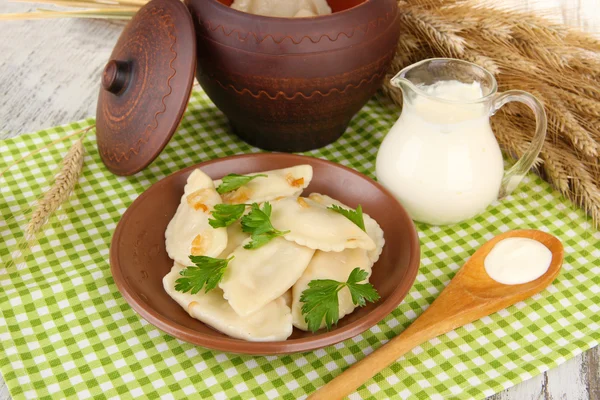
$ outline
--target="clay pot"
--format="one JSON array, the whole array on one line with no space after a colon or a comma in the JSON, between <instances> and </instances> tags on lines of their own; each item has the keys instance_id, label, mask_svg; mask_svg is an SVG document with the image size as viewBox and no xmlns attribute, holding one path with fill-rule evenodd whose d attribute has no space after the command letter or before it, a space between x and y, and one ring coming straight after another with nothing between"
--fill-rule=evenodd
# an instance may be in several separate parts
<instances>
[{"instance_id":1,"label":"clay pot","mask_svg":"<svg viewBox=\"0 0 600 400\"><path fill-rule=\"evenodd\" d=\"M400 27L396 0L329 0L334 14L312 18L279 18L259 16L241 12L230 8L231 0L185 0L194 20L197 43L197 79L213 102L228 118L235 133L247 142L267 150L286 151L304 151L321 147L334 141L342 135L351 119L378 89L395 53Z\"/></svg>"}]
</instances>

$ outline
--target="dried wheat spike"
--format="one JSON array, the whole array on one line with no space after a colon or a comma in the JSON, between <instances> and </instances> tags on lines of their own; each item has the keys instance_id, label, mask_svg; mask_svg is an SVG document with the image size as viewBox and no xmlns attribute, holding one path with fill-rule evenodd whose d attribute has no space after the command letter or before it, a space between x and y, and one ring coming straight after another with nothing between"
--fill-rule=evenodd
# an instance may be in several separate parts
<instances>
[{"instance_id":1,"label":"dried wheat spike","mask_svg":"<svg viewBox=\"0 0 600 400\"><path fill-rule=\"evenodd\" d=\"M406 28L413 30L424 36L431 45L436 47L440 50L449 52L453 56L457 57L464 53L464 44L465 40L456 34L461 28L457 29L455 25L446 22L429 13L416 9L401 9L401 20L406 24Z\"/></svg>"},{"instance_id":2,"label":"dried wheat spike","mask_svg":"<svg viewBox=\"0 0 600 400\"><path fill-rule=\"evenodd\" d=\"M62 162L62 167L56 176L54 184L50 188L44 195L33 212L31 219L26 228L26 236L27 240L32 239L40 230L49 218L67 199L78 181L82 169L84 156L83 137L72 145Z\"/></svg>"},{"instance_id":3,"label":"dried wheat spike","mask_svg":"<svg viewBox=\"0 0 600 400\"><path fill-rule=\"evenodd\" d=\"M599 155L598 144L587 130L583 128L577 119L560 99L554 99L551 103L547 105L558 118L561 122L558 128L562 133L562 137L568 139L579 152L592 159L597 159Z\"/></svg>"},{"instance_id":4,"label":"dried wheat spike","mask_svg":"<svg viewBox=\"0 0 600 400\"><path fill-rule=\"evenodd\" d=\"M600 219L600 190L597 185L598 177L594 177L586 168L578 163L572 163L566 164L571 176L572 182L572 190L574 194L574 202L577 204L587 212L597 224Z\"/></svg>"},{"instance_id":5,"label":"dried wheat spike","mask_svg":"<svg viewBox=\"0 0 600 400\"><path fill-rule=\"evenodd\" d=\"M566 89L558 87L554 89L557 91L556 96L560 97L566 103L568 107L575 111L579 114L583 116L600 117L600 102L587 98L587 97L575 94L570 91Z\"/></svg>"},{"instance_id":6,"label":"dried wheat spike","mask_svg":"<svg viewBox=\"0 0 600 400\"><path fill-rule=\"evenodd\" d=\"M569 180L568 174L563 163L558 160L553 158L548 151L541 155L544 163L543 168L547 175L548 180L550 180L556 189L557 189L564 195L570 195ZM545 146L550 146L550 144L546 142Z\"/></svg>"}]
</instances>

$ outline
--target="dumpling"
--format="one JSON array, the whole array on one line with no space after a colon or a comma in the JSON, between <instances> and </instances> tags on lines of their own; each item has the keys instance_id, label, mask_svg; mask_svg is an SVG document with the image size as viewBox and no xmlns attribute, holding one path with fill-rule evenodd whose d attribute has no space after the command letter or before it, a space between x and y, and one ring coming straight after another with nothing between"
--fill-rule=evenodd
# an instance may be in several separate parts
<instances>
[{"instance_id":1,"label":"dumpling","mask_svg":"<svg viewBox=\"0 0 600 400\"><path fill-rule=\"evenodd\" d=\"M376 247L374 250L369 251L369 257L373 263L377 262L382 252L385 243L383 231L377 222L367 214L363 212L363 216L366 232L375 243ZM312 200L324 205L328 207L333 204L337 205L343 208L349 209L351 208L341 202L326 195L315 193L311 193L308 197Z\"/></svg>"},{"instance_id":2,"label":"dumpling","mask_svg":"<svg viewBox=\"0 0 600 400\"><path fill-rule=\"evenodd\" d=\"M276 238L258 249L244 249L243 245L250 241L250 238L240 246L230 255L234 257L230 262L219 285L232 308L241 316L246 316L256 312L270 302L281 296L294 285L306 268L314 254L314 250L297 245L282 238Z\"/></svg>"},{"instance_id":3,"label":"dumpling","mask_svg":"<svg viewBox=\"0 0 600 400\"><path fill-rule=\"evenodd\" d=\"M366 214L363 214L365 227L367 233L376 244L376 248L368 252L369 257L373 264L377 262L383 250L385 244L384 233L378 223L372 218Z\"/></svg>"},{"instance_id":4,"label":"dumpling","mask_svg":"<svg viewBox=\"0 0 600 400\"><path fill-rule=\"evenodd\" d=\"M282 296L282 297L287 305L290 307L291 307L293 299L293 289L289 289L289 290L285 292Z\"/></svg>"},{"instance_id":5,"label":"dumpling","mask_svg":"<svg viewBox=\"0 0 600 400\"><path fill-rule=\"evenodd\" d=\"M223 293L218 287L206 293L202 290L196 294L182 293L175 290L175 282L180 276L179 272L185 268L175 263L170 273L163 278L164 289L171 297L193 317L234 338L257 342L285 340L291 335L293 329L290 309L284 298L280 297L269 303L251 315L242 317L237 314L223 297Z\"/></svg>"},{"instance_id":6,"label":"dumpling","mask_svg":"<svg viewBox=\"0 0 600 400\"><path fill-rule=\"evenodd\" d=\"M168 225L165 233L166 241L166 249L170 258L181 264L190 264L189 255L201 255L211 257L216 257L223 252L227 245L227 228L212 228L208 222L215 205L222 203L221 198L216 191L211 178L197 168L188 178L180 204L173 218Z\"/></svg>"},{"instance_id":7,"label":"dumpling","mask_svg":"<svg viewBox=\"0 0 600 400\"><path fill-rule=\"evenodd\" d=\"M313 16L331 14L332 11L326 0L234 0L231 7L238 10L252 14L277 17L292 17Z\"/></svg>"},{"instance_id":8,"label":"dumpling","mask_svg":"<svg viewBox=\"0 0 600 400\"><path fill-rule=\"evenodd\" d=\"M333 279L341 282L346 281L352 270L357 267L368 272L370 277L374 263L378 260L384 245L383 231L374 219L363 212L363 217L367 233L376 245L375 249L369 251L362 249L348 249L341 252L327 252L317 251L304 273L294 286L292 290L293 294L292 307L293 325L300 329L307 330L307 325L301 312L302 304L300 298L303 291L308 288L309 281L317 279ZM353 303L348 288L343 288L339 294L339 313L340 319L354 311L356 307ZM333 204L349 209L346 205L328 196L312 192L309 199L327 207ZM322 322L321 329L326 325Z\"/></svg>"},{"instance_id":9,"label":"dumpling","mask_svg":"<svg viewBox=\"0 0 600 400\"><path fill-rule=\"evenodd\" d=\"M227 259L234 250L242 244L246 239L250 237L250 233L243 232L241 225L241 221L238 220L226 228L228 237L227 246L219 256L218 258Z\"/></svg>"},{"instance_id":10,"label":"dumpling","mask_svg":"<svg viewBox=\"0 0 600 400\"><path fill-rule=\"evenodd\" d=\"M292 309L293 325L302 330L308 330L307 324L301 311L303 304L300 300L303 291L307 289L310 281L318 279L332 279L342 282L346 282L353 269L358 268L367 271L370 277L373 264L369 258L366 251L362 249L348 249L341 252L327 252L317 251L306 269L300 278L294 285L292 291L293 296L292 305ZM345 287L338 293L339 305L339 315L340 319L346 315L354 311L356 306L353 303L349 290ZM324 320L320 328L325 326Z\"/></svg>"},{"instance_id":11,"label":"dumpling","mask_svg":"<svg viewBox=\"0 0 600 400\"><path fill-rule=\"evenodd\" d=\"M227 204L260 203L273 200L282 197L299 196L302 192L311 182L313 175L313 170L311 165L299 165L293 167L269 171L252 173L250 176L262 174L268 175L265 177L259 177L254 179L247 184L233 191L222 194L223 202ZM221 185L222 180L216 180L214 184L217 189Z\"/></svg>"},{"instance_id":12,"label":"dumpling","mask_svg":"<svg viewBox=\"0 0 600 400\"><path fill-rule=\"evenodd\" d=\"M291 231L283 237L286 239L307 247L317 250L338 252L350 248L361 248L367 250L376 250L376 245L369 235L348 219L335 211L327 209L327 205L321 204L308 198L298 197L300 198L285 198L272 203L271 224L279 231Z\"/></svg>"}]
</instances>

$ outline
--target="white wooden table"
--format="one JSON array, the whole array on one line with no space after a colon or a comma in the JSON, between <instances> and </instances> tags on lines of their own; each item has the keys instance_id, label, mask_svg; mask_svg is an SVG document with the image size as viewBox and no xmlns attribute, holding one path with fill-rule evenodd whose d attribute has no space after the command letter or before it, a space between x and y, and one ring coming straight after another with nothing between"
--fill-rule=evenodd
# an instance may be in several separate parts
<instances>
[{"instance_id":1,"label":"white wooden table","mask_svg":"<svg viewBox=\"0 0 600 400\"><path fill-rule=\"evenodd\" d=\"M0 22L0 139L34 131L95 115L100 74L123 27L123 23L91 20L62 20ZM578 356L556 368L490 398L496 400L600 400L600 352L597 348ZM537 7L542 3L551 7L566 6L557 15L569 22L595 32L600 32L600 0L528 0ZM34 8L25 4L13 4L0 0L0 13L28 11ZM4 382L0 377L0 400L9 400L10 396ZM523 0L513 0L512 4L520 1L523 5Z\"/></svg>"}]
</instances>

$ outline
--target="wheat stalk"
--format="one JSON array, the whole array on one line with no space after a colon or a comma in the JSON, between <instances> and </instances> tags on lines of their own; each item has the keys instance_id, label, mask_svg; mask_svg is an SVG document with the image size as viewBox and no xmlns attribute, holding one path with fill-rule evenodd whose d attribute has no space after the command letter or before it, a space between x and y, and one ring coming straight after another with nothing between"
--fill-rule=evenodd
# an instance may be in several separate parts
<instances>
[{"instance_id":1,"label":"wheat stalk","mask_svg":"<svg viewBox=\"0 0 600 400\"><path fill-rule=\"evenodd\" d=\"M74 136L78 135L83 137L86 133L95 128L95 125L92 125L85 128L59 138L42 147L38 148L35 150L23 156L8 166L0 172L0 178L9 170L23 161L44 150L55 145L56 144Z\"/></svg>"},{"instance_id":2,"label":"wheat stalk","mask_svg":"<svg viewBox=\"0 0 600 400\"><path fill-rule=\"evenodd\" d=\"M597 185L598 177L594 177L591 172L580 164L576 162L574 163L565 164L571 175L572 179L576 182L573 186L573 201L586 211L597 223L600 217L600 191Z\"/></svg>"},{"instance_id":3,"label":"wheat stalk","mask_svg":"<svg viewBox=\"0 0 600 400\"><path fill-rule=\"evenodd\" d=\"M131 16L137 12L139 8L133 7L119 7L115 8L107 7L101 8L92 8L84 10L70 11L57 11L53 10L37 9L37 12L6 14L0 14L0 21L36 19L49 19L69 17L80 18L103 19L122 19L126 20L131 18Z\"/></svg>"},{"instance_id":4,"label":"wheat stalk","mask_svg":"<svg viewBox=\"0 0 600 400\"><path fill-rule=\"evenodd\" d=\"M554 125L562 135L560 136L567 138L572 144L575 149L591 159L597 159L599 154L598 147L598 143L592 138L590 133L585 128L579 120L572 114L570 110L562 101L560 97L554 99L551 103L549 102L548 107L551 107L553 111L552 114L558 121Z\"/></svg>"},{"instance_id":5,"label":"wheat stalk","mask_svg":"<svg viewBox=\"0 0 600 400\"><path fill-rule=\"evenodd\" d=\"M46 222L51 215L66 201L78 181L82 169L84 156L83 137L75 142L71 147L62 162L62 166L55 179L54 183L39 201L26 228L25 234L28 241L33 238Z\"/></svg>"},{"instance_id":6,"label":"wheat stalk","mask_svg":"<svg viewBox=\"0 0 600 400\"><path fill-rule=\"evenodd\" d=\"M582 208L596 221L600 221L600 192L593 174L590 162L582 162L573 152L569 151L569 144L561 140L554 142L550 141L545 143L541 158L543 162L542 169L546 179L550 180L559 191L564 195L571 198L573 202ZM531 132L534 128L534 122L526 119L520 119L508 118L501 113L492 119L492 125L499 141L504 148L510 149L509 153L514 153L517 157L521 155L529 145L529 136L526 132Z\"/></svg>"},{"instance_id":7,"label":"wheat stalk","mask_svg":"<svg viewBox=\"0 0 600 400\"><path fill-rule=\"evenodd\" d=\"M544 164L543 165L544 170L547 174L549 179L553 182L555 187L564 195L568 196L570 194L569 177L566 167L563 162L558 159L549 155L549 152L546 152L541 155Z\"/></svg>"},{"instance_id":8,"label":"wheat stalk","mask_svg":"<svg viewBox=\"0 0 600 400\"><path fill-rule=\"evenodd\" d=\"M436 47L439 51L446 51L453 56L461 56L464 52L464 44L465 40L456 34L462 29L442 21L429 13L415 9L403 13L400 20L412 31L417 32L429 38L429 44Z\"/></svg>"},{"instance_id":9,"label":"wheat stalk","mask_svg":"<svg viewBox=\"0 0 600 400\"><path fill-rule=\"evenodd\" d=\"M600 102L588 98L580 95L576 95L567 89L556 87L555 90L555 96L561 98L562 100L570 110L584 117L600 117Z\"/></svg>"},{"instance_id":10,"label":"wheat stalk","mask_svg":"<svg viewBox=\"0 0 600 400\"><path fill-rule=\"evenodd\" d=\"M74 7L85 8L82 10L56 10L38 9L34 12L0 14L0 21L5 20L28 20L43 19L66 18L82 18L128 20L149 0L42 0L38 3L43 3L66 7ZM29 3L38 1L18 0L11 0L14 2L20 2Z\"/></svg>"}]
</instances>

